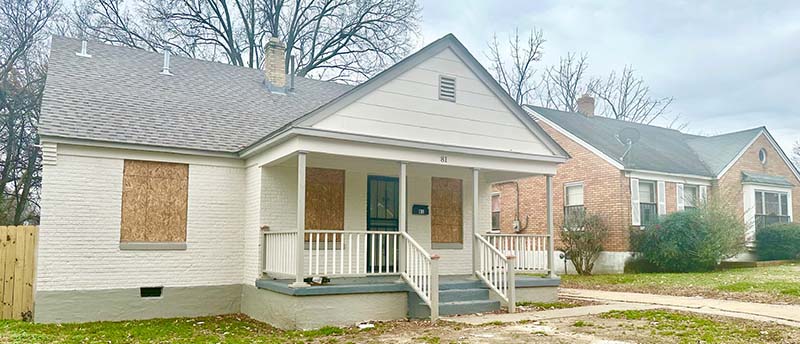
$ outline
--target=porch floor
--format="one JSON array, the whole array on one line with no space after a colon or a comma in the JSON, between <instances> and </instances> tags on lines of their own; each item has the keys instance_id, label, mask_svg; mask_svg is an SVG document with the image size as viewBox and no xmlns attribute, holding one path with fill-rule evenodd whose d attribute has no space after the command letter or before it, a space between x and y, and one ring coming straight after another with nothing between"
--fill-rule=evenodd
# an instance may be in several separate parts
<instances>
[{"instance_id":1,"label":"porch floor","mask_svg":"<svg viewBox=\"0 0 800 344\"><path fill-rule=\"evenodd\" d=\"M290 279L280 279L264 278L256 280L256 287L288 295L299 296L324 295L353 294L399 292L411 292L412 290L400 276L369 276L362 277L331 278L331 282L324 285L299 288L288 288L295 281ZM559 287L561 278L555 278L520 275L516 275L515 282L517 288L546 287ZM464 286L475 285L479 280L471 275L440 275L439 280L439 290L454 289Z\"/></svg>"}]
</instances>

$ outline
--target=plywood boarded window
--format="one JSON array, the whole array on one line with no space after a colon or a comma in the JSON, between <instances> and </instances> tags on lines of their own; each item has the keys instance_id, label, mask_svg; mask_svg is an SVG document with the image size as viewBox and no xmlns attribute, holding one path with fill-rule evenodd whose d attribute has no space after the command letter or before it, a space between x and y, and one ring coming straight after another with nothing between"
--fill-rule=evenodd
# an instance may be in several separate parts
<instances>
[{"instance_id":1,"label":"plywood boarded window","mask_svg":"<svg viewBox=\"0 0 800 344\"><path fill-rule=\"evenodd\" d=\"M122 201L122 214L120 242L143 242L148 243L169 242L186 242L188 190L188 165L182 164L149 161L125 160L124 165Z\"/></svg>"},{"instance_id":2,"label":"plywood boarded window","mask_svg":"<svg viewBox=\"0 0 800 344\"><path fill-rule=\"evenodd\" d=\"M307 168L306 173L306 203L305 226L306 230L344 230L344 223L345 183L345 171L336 169L314 168Z\"/></svg>"},{"instance_id":3,"label":"plywood boarded window","mask_svg":"<svg viewBox=\"0 0 800 344\"><path fill-rule=\"evenodd\" d=\"M458 179L433 177L431 181L431 242L442 244L463 244L463 238L462 180Z\"/></svg>"}]
</instances>

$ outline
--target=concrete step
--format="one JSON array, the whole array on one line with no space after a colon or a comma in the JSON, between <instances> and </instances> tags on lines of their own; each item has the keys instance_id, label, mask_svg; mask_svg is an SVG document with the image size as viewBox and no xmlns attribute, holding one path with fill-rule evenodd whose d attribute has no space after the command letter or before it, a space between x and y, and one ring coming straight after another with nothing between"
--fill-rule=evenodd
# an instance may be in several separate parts
<instances>
[{"instance_id":1,"label":"concrete step","mask_svg":"<svg viewBox=\"0 0 800 344\"><path fill-rule=\"evenodd\" d=\"M499 310L501 306L500 301L488 300L474 300L470 301L440 302L439 307L440 315L448 315L469 314L490 312Z\"/></svg>"},{"instance_id":2,"label":"concrete step","mask_svg":"<svg viewBox=\"0 0 800 344\"><path fill-rule=\"evenodd\" d=\"M501 306L500 301L490 300L473 300L469 301L439 302L439 313L441 316L456 315L470 314L491 312L499 310ZM409 317L422 319L430 317L430 309L424 302L420 302L409 308Z\"/></svg>"},{"instance_id":3,"label":"concrete step","mask_svg":"<svg viewBox=\"0 0 800 344\"><path fill-rule=\"evenodd\" d=\"M489 290L481 288L474 288L472 289L455 289L441 290L439 293L439 301L442 302L467 301L478 300L489 300Z\"/></svg>"},{"instance_id":4,"label":"concrete step","mask_svg":"<svg viewBox=\"0 0 800 344\"><path fill-rule=\"evenodd\" d=\"M474 280L466 280L440 281L439 286L439 290L468 289L488 289L482 281L476 279Z\"/></svg>"}]
</instances>

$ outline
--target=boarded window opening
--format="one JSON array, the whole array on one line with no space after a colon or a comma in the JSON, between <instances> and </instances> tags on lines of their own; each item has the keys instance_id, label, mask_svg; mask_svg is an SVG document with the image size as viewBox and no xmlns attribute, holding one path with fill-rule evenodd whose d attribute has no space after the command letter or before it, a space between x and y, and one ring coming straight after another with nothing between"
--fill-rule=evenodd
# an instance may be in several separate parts
<instances>
[{"instance_id":1,"label":"boarded window opening","mask_svg":"<svg viewBox=\"0 0 800 344\"><path fill-rule=\"evenodd\" d=\"M120 242L186 242L186 235L188 198L188 165L184 164L131 160L125 160L124 164Z\"/></svg>"},{"instance_id":2,"label":"boarded window opening","mask_svg":"<svg viewBox=\"0 0 800 344\"><path fill-rule=\"evenodd\" d=\"M305 228L308 230L344 230L344 223L345 183L345 171L336 169L314 168L307 168L306 173L306 201ZM306 241L310 237L306 234Z\"/></svg>"},{"instance_id":3,"label":"boarded window opening","mask_svg":"<svg viewBox=\"0 0 800 344\"><path fill-rule=\"evenodd\" d=\"M459 244L463 243L463 223L462 180L458 179L433 177L431 181L431 242L443 244Z\"/></svg>"}]
</instances>

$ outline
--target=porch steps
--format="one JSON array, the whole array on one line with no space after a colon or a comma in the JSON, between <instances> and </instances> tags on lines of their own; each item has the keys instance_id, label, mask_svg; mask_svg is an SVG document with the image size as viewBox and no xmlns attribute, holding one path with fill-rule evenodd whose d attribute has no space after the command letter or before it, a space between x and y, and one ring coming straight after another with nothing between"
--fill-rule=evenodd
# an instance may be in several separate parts
<instances>
[{"instance_id":1,"label":"porch steps","mask_svg":"<svg viewBox=\"0 0 800 344\"><path fill-rule=\"evenodd\" d=\"M500 309L500 302L490 298L490 291L480 280L449 280L440 282L439 301L439 312L441 316L481 313L496 311ZM411 318L428 318L430 315L430 309L414 292L410 292L408 299L408 316Z\"/></svg>"}]
</instances>

